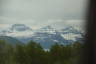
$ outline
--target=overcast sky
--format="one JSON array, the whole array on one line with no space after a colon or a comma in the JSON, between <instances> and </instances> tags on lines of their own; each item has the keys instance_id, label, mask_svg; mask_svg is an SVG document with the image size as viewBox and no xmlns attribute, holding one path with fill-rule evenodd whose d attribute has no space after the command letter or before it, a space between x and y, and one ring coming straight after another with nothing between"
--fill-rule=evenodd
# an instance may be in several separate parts
<instances>
[{"instance_id":1,"label":"overcast sky","mask_svg":"<svg viewBox=\"0 0 96 64\"><path fill-rule=\"evenodd\" d=\"M88 2L87 1L89 0L2 0L1 4L2 2L0 13L1 11L0 16L0 23L3 24L11 24L18 23L25 24L29 24L34 27L38 27L48 25L58 25L62 24L60 25L74 24L79 25L83 25L83 23L85 20L85 14L87 7Z\"/></svg>"}]
</instances>

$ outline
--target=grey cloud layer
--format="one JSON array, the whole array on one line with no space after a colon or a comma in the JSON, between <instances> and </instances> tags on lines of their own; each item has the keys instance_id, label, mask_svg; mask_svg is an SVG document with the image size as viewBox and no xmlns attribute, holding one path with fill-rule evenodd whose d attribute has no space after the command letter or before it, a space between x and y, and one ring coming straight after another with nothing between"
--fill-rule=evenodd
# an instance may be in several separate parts
<instances>
[{"instance_id":1,"label":"grey cloud layer","mask_svg":"<svg viewBox=\"0 0 96 64\"><path fill-rule=\"evenodd\" d=\"M2 17L1 15L0 18L2 24L2 22L5 23L28 23L33 25L35 24L39 25L41 23L43 24L54 23L54 20L58 20L59 19L64 21L62 21L64 24L65 20L84 20L85 18L85 12L87 8L86 9L87 1L88 0L3 0L2 9L3 13L2 11ZM1 19L3 18L1 17L5 18L4 17L6 18L7 16L7 20L5 19ZM51 23L50 21L51 19Z\"/></svg>"}]
</instances>

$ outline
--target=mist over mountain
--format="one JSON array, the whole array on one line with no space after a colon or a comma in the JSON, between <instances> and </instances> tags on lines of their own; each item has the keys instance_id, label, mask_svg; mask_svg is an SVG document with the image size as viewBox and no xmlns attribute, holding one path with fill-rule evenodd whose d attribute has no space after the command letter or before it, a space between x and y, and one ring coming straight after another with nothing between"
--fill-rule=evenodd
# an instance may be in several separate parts
<instances>
[{"instance_id":1,"label":"mist over mountain","mask_svg":"<svg viewBox=\"0 0 96 64\"><path fill-rule=\"evenodd\" d=\"M26 42L30 42L28 41L32 40L38 43L39 43L45 48L50 48L50 46L55 44L56 43L62 44L65 45L71 44L76 41L82 41L82 37L83 38L81 34L83 32L77 29L73 26L69 26L62 28L64 29L58 30L49 25L47 26L45 26L39 29L35 30L34 30L30 27L24 24L14 24L10 26L11 27L3 30L0 30L0 36L2 36L13 37L14 39L14 37L20 41L26 44Z\"/></svg>"}]
</instances>

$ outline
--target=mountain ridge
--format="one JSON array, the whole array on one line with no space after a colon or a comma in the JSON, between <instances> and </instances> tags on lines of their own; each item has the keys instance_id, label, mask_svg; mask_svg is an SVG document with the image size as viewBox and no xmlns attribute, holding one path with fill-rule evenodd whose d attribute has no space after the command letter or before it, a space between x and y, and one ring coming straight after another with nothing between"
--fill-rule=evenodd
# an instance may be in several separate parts
<instances>
[{"instance_id":1,"label":"mountain ridge","mask_svg":"<svg viewBox=\"0 0 96 64\"><path fill-rule=\"evenodd\" d=\"M67 45L72 43L73 42L77 41L78 39L78 41L81 40L82 40L81 32L76 29L72 26L64 27L64 29L58 30L57 30L51 26L49 25L41 28L37 30L33 30L29 27L24 24L13 24L11 27L12 29L9 28L7 32L7 30L5 30L5 34L3 31L5 37L6 36L14 37L20 41L24 43L28 42L28 41L32 40L39 43L45 48L50 48L50 46L56 43ZM2 30L0 33L1 35Z\"/></svg>"}]
</instances>

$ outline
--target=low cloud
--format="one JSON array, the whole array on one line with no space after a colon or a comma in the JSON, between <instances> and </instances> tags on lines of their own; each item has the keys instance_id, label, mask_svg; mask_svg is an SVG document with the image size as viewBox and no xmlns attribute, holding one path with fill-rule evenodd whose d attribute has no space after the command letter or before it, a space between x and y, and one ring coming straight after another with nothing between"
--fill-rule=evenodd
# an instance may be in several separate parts
<instances>
[{"instance_id":1,"label":"low cloud","mask_svg":"<svg viewBox=\"0 0 96 64\"><path fill-rule=\"evenodd\" d=\"M48 25L54 26L52 27L59 29L66 27L64 26L78 26L82 28L84 27L86 23L85 20L71 20L57 19L52 19L40 21L38 20L29 19L23 20L19 19L15 19L8 17L4 17L0 16L0 20L3 22L0 22L1 26L0 27L4 27L5 26L6 28L7 25L14 24L25 24L33 28L33 29L37 29Z\"/></svg>"}]
</instances>

